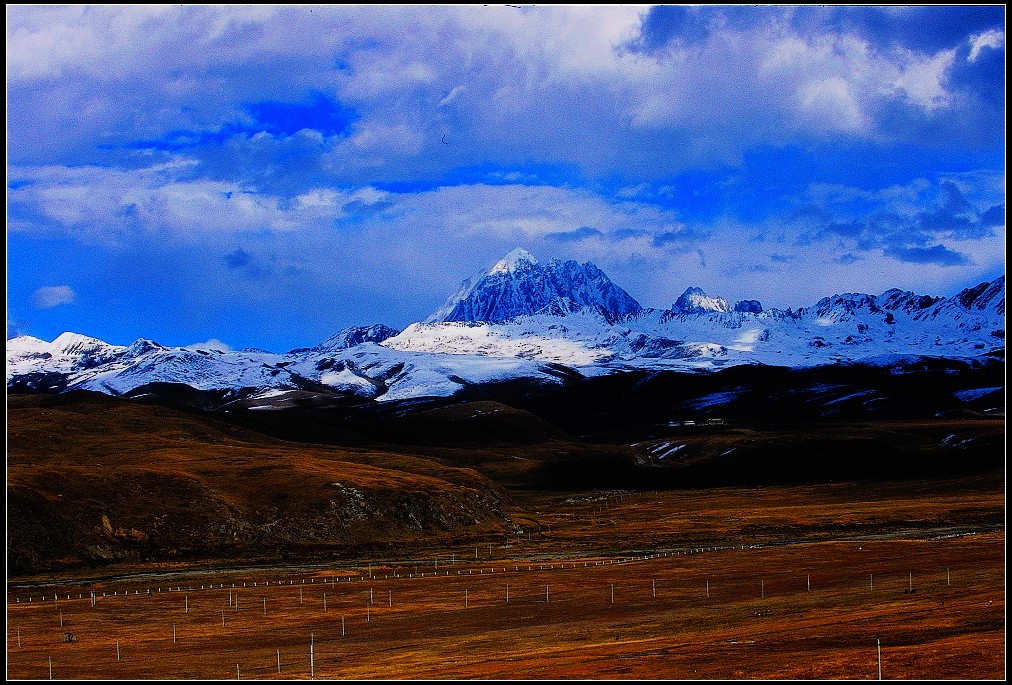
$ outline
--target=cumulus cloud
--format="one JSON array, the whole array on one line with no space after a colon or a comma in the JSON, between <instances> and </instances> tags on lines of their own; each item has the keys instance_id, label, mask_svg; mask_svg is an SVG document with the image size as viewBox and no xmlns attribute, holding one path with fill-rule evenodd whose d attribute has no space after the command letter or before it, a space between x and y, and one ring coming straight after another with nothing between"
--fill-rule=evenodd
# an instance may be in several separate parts
<instances>
[{"instance_id":1,"label":"cumulus cloud","mask_svg":"<svg viewBox=\"0 0 1012 685\"><path fill-rule=\"evenodd\" d=\"M804 11L770 7L761 12L730 12L716 8L670 8L685 17L669 35L660 35L650 20L659 11L638 7L535 7L521 11L506 7L320 7L312 8L218 6L69 8L32 6L11 9L8 28L12 158L20 163L25 144L76 151L88 139L114 148L146 140L192 141L192 153L211 137L233 131L237 153L258 164L256 127L280 141L296 132L293 116L323 137L321 156L344 182L364 182L369 174L446 169L476 157L508 163L524 160L566 159L595 174L655 169L658 141L667 140L665 166L738 158L749 146L819 139L835 134L904 139L910 129L889 108L904 105L935 126L947 125L932 113L962 107L956 90L970 86L949 80L956 45L971 45L969 33L935 49L889 44L853 21L798 22ZM999 44L996 29L973 33L971 59ZM466 150L437 147L446 133L467 145ZM580 126L558 127L560 121L580 121Z\"/></svg>"},{"instance_id":2,"label":"cumulus cloud","mask_svg":"<svg viewBox=\"0 0 1012 685\"><path fill-rule=\"evenodd\" d=\"M815 122L820 122L831 130L860 132L867 128L865 117L850 85L846 80L838 76L834 76L822 80L810 81L802 86L799 93L800 104L805 116L810 117Z\"/></svg>"},{"instance_id":3,"label":"cumulus cloud","mask_svg":"<svg viewBox=\"0 0 1012 685\"><path fill-rule=\"evenodd\" d=\"M34 292L32 300L35 307L39 309L50 309L62 305L76 303L76 294L70 286L64 285L57 286L44 286L39 288Z\"/></svg>"},{"instance_id":4,"label":"cumulus cloud","mask_svg":"<svg viewBox=\"0 0 1012 685\"><path fill-rule=\"evenodd\" d=\"M910 100L929 112L950 105L953 96L947 86L947 74L954 62L956 54L954 49L941 51L927 59L918 59L916 55L910 55L906 61L906 67L896 76L895 87L904 93Z\"/></svg>"},{"instance_id":5,"label":"cumulus cloud","mask_svg":"<svg viewBox=\"0 0 1012 685\"><path fill-rule=\"evenodd\" d=\"M657 67L643 82L646 100L640 100L633 119L645 125L679 125L701 131L708 127L739 134L739 143L747 144L756 138L790 141L840 132L871 139L904 137L892 109L900 105L912 108L910 116L923 117L954 104L954 88L964 87L948 78L957 50L953 47L931 51L910 48L896 41L881 40L852 24L829 21L795 21L799 14L808 14L811 8L771 9L738 8L734 10L690 8L653 8L644 23L644 36L653 36L631 46L654 59ZM670 25L650 19L663 14L677 17ZM630 93L635 102L639 93L633 88Z\"/></svg>"}]
</instances>

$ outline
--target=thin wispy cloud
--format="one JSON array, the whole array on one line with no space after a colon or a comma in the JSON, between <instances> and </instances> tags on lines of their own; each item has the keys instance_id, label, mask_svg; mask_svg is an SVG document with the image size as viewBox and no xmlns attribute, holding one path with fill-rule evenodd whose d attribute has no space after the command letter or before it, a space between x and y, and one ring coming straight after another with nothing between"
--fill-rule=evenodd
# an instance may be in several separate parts
<instances>
[{"instance_id":1,"label":"thin wispy cloud","mask_svg":"<svg viewBox=\"0 0 1012 685\"><path fill-rule=\"evenodd\" d=\"M73 304L76 300L76 294L70 286L64 285L57 286L44 286L39 288L34 292L32 300L35 307L39 309L50 309L62 305Z\"/></svg>"}]
</instances>

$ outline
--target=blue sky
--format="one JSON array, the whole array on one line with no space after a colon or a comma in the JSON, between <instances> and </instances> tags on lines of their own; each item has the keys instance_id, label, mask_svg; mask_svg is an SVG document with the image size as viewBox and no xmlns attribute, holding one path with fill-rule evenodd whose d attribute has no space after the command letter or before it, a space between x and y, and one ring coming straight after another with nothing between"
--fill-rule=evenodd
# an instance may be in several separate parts
<instances>
[{"instance_id":1,"label":"blue sky","mask_svg":"<svg viewBox=\"0 0 1012 685\"><path fill-rule=\"evenodd\" d=\"M279 351L316 344L346 325L384 323L397 327L422 319L466 278L519 245L540 257L593 261L645 306L668 307L690 285L730 300L759 299L768 307L807 306L831 292L881 292L891 286L941 296L1005 273L1005 18L1003 6L873 7L525 7L493 6L129 6L9 6L7 10L8 336L25 333L50 340L67 329L123 345L143 336L171 346L207 341Z\"/></svg>"}]
</instances>

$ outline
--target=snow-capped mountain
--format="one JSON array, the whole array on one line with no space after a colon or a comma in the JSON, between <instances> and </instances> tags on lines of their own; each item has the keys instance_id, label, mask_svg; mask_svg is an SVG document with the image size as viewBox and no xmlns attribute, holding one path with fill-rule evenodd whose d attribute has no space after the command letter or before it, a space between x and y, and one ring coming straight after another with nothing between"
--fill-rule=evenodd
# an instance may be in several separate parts
<instances>
[{"instance_id":1,"label":"snow-capped mountain","mask_svg":"<svg viewBox=\"0 0 1012 685\"><path fill-rule=\"evenodd\" d=\"M20 374L38 372L68 373L76 369L87 369L96 367L122 356L131 349L143 345L145 341L139 340L129 347L111 345L97 339L66 331L50 343L31 336L19 336L7 341L7 359L8 381L14 368Z\"/></svg>"},{"instance_id":2,"label":"snow-capped mountain","mask_svg":"<svg viewBox=\"0 0 1012 685\"><path fill-rule=\"evenodd\" d=\"M385 400L452 394L467 386L514 378L557 384L575 375L593 376L633 369L711 370L743 363L798 367L858 361L876 365L918 357L972 358L1005 348L1005 277L964 290L947 299L893 289L877 295L851 293L832 295L799 310L764 309L757 299L734 304L689 287L669 310L644 309L594 265L552 260L542 266L524 250L515 250L491 268L475 276L426 321L410 325L400 332L383 325L346 328L317 346L279 354L260 351L165 347L144 338L124 347L73 333L63 333L51 343L25 335L7 341L7 388L56 391L80 388L119 394L152 382L183 383L199 389L249 389L247 396L278 399L291 392L322 391Z\"/></svg>"},{"instance_id":3,"label":"snow-capped mountain","mask_svg":"<svg viewBox=\"0 0 1012 685\"><path fill-rule=\"evenodd\" d=\"M399 331L383 324L379 324L371 326L356 326L343 329L323 342L314 349L322 352L342 350L368 342L379 343L399 333Z\"/></svg>"},{"instance_id":4,"label":"snow-capped mountain","mask_svg":"<svg viewBox=\"0 0 1012 685\"><path fill-rule=\"evenodd\" d=\"M690 287L677 299L670 311L675 314L684 315L697 314L711 312L727 312L732 310L726 299L708 296L702 289L695 287Z\"/></svg>"},{"instance_id":5,"label":"snow-capped mountain","mask_svg":"<svg viewBox=\"0 0 1012 685\"><path fill-rule=\"evenodd\" d=\"M809 307L792 310L764 309L758 300L744 300L731 307L725 299L708 295L698 288L688 288L669 310L645 309L616 323L589 309L562 315L523 315L502 321L452 321L415 323L382 344L395 350L507 357L518 356L581 367L625 365L658 368L713 368L744 363L807 366L853 360L879 354L915 354L958 357L974 356L1004 346L1004 276L948 298L936 298L892 289L878 296L852 293L829 296Z\"/></svg>"},{"instance_id":6,"label":"snow-capped mountain","mask_svg":"<svg viewBox=\"0 0 1012 685\"><path fill-rule=\"evenodd\" d=\"M745 300L737 302L732 308L724 298L709 296L701 289L697 287L690 287L678 298L670 310L671 314L684 316L714 312L735 312L759 314L764 310L759 300Z\"/></svg>"},{"instance_id":7,"label":"snow-capped mountain","mask_svg":"<svg viewBox=\"0 0 1012 685\"><path fill-rule=\"evenodd\" d=\"M499 322L526 315L562 315L585 310L596 312L611 322L642 311L641 305L627 293L615 284L594 264L553 259L542 265L527 251L517 247L492 267L466 280L444 304L426 319L426 323L456 321Z\"/></svg>"}]
</instances>

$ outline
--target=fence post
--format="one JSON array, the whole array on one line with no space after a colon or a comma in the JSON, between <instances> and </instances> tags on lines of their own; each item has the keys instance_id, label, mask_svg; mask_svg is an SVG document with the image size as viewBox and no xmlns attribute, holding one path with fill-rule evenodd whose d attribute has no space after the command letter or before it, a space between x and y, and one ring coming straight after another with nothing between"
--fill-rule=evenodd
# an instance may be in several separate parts
<instances>
[{"instance_id":1,"label":"fence post","mask_svg":"<svg viewBox=\"0 0 1012 685\"><path fill-rule=\"evenodd\" d=\"M882 675L881 652L881 644L880 639L877 638L876 642L877 642L878 669L878 679L882 681Z\"/></svg>"}]
</instances>

